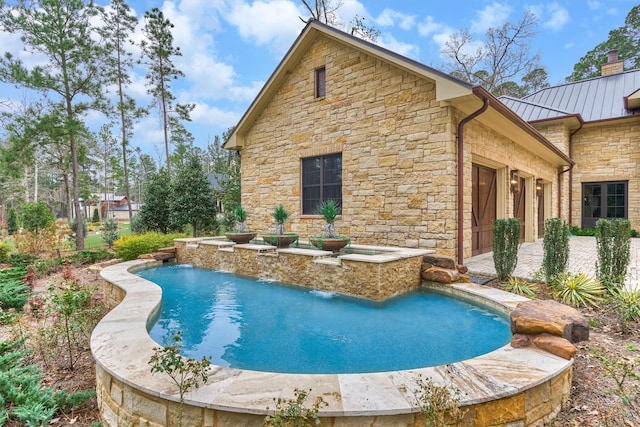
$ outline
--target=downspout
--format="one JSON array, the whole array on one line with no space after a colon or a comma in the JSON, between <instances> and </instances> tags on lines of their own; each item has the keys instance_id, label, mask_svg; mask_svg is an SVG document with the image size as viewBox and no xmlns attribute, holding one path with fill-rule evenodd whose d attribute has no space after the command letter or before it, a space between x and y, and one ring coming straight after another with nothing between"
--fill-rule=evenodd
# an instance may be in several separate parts
<instances>
[{"instance_id":1,"label":"downspout","mask_svg":"<svg viewBox=\"0 0 640 427\"><path fill-rule=\"evenodd\" d=\"M558 196L557 200L558 218L562 217L561 216L562 202L562 174L569 172L569 188L568 192L569 196L569 203L568 222L571 226L572 222L572 208L573 178L573 173L572 171L575 164L571 164L568 168L559 172L558 177ZM569 138L569 158L573 159L572 158L573 154L573 137L577 132L581 130L583 126L583 122L580 122L580 126L574 131L570 133Z\"/></svg>"},{"instance_id":2,"label":"downspout","mask_svg":"<svg viewBox=\"0 0 640 427\"><path fill-rule=\"evenodd\" d=\"M457 173L457 217L458 221L457 228L457 260L460 265L464 260L464 208L463 210L464 201L464 125L486 111L489 106L490 102L489 98L484 98L484 102L482 107L460 121L457 128Z\"/></svg>"}]
</instances>

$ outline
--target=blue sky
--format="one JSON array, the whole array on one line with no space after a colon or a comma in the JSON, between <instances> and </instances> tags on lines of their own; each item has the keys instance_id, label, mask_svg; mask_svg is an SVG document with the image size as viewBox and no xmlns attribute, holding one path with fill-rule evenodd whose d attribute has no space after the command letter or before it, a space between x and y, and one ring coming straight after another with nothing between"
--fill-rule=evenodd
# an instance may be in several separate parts
<instances>
[{"instance_id":1,"label":"blue sky","mask_svg":"<svg viewBox=\"0 0 640 427\"><path fill-rule=\"evenodd\" d=\"M145 11L158 6L173 23L175 45L181 48L184 56L174 59L175 64L187 75L173 89L179 101L197 104L187 127L194 134L197 146L202 146L237 122L304 26L300 18L308 15L300 2L292 0L179 0L169 1L147 0L130 0L130 4L140 19ZM531 49L540 55L552 85L560 83L572 72L573 66L586 52L607 38L609 31L624 24L624 18L637 1L627 0L486 1L482 0L341 0L342 6L339 10L341 21L347 23L356 15L364 17L367 24L376 26L381 32L378 43L386 48L439 69L443 62L440 54L441 48L448 35L461 28L468 28L481 40L487 28L520 19L526 8L532 10L539 19L538 32ZM157 114L153 113L136 125L133 147L137 145L160 161L162 149L162 136ZM144 85L144 72L138 69L130 90L143 106L149 102ZM0 33L0 51L10 51L25 57L18 38L12 35ZM24 99L24 93L0 83L0 99ZM88 118L97 130L101 118L94 114ZM135 37L138 41L142 36L139 30ZM107 5L105 0L97 0L98 4Z\"/></svg>"}]
</instances>

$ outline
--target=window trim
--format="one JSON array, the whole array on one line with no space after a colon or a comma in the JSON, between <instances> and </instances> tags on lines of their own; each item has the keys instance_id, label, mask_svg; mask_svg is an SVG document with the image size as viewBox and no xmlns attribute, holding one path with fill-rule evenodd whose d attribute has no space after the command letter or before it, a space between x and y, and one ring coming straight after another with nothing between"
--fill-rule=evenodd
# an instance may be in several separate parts
<instances>
[{"instance_id":1,"label":"window trim","mask_svg":"<svg viewBox=\"0 0 640 427\"><path fill-rule=\"evenodd\" d=\"M323 67L316 68L314 72L314 97L317 99L325 98L326 94L326 66L321 66Z\"/></svg>"},{"instance_id":2,"label":"window trim","mask_svg":"<svg viewBox=\"0 0 640 427\"><path fill-rule=\"evenodd\" d=\"M314 186L319 186L320 192L320 202L325 200L324 194L325 188L330 185L337 186L337 183L330 184L326 184L324 179L323 160L329 157L339 157L341 166L340 173L340 198L339 200L341 215L342 211L342 187L343 183L342 174L342 152L335 152L316 156L304 157L300 158L300 201L301 207L300 211L302 216L316 216L320 215L312 211L312 212L305 211L305 188L310 188L313 186L309 185L305 186L304 179L305 170L304 166L305 160L320 159L320 171L319 184Z\"/></svg>"}]
</instances>

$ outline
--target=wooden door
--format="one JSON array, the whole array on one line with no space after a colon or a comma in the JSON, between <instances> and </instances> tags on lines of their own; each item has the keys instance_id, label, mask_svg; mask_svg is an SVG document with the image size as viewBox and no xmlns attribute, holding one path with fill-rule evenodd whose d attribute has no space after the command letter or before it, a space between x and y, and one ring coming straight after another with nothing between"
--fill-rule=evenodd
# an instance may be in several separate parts
<instances>
[{"instance_id":1,"label":"wooden door","mask_svg":"<svg viewBox=\"0 0 640 427\"><path fill-rule=\"evenodd\" d=\"M493 239L493 224L496 218L496 171L487 167L474 164L472 166L472 255L476 255L492 251Z\"/></svg>"},{"instance_id":2,"label":"wooden door","mask_svg":"<svg viewBox=\"0 0 640 427\"><path fill-rule=\"evenodd\" d=\"M520 178L519 192L514 192L514 209L513 216L520 219L520 242L523 242L525 238L525 217L526 195L525 180L524 178Z\"/></svg>"},{"instance_id":3,"label":"wooden door","mask_svg":"<svg viewBox=\"0 0 640 427\"><path fill-rule=\"evenodd\" d=\"M544 234L544 222L545 218L544 215L545 209L544 202L544 187L537 192L538 212L537 219L538 217L538 238L542 238Z\"/></svg>"}]
</instances>

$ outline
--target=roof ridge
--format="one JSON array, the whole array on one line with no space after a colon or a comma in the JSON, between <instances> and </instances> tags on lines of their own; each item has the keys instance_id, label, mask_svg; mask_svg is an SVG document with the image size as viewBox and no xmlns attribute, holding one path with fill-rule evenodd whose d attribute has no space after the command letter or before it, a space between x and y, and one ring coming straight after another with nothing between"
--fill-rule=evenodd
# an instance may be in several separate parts
<instances>
[{"instance_id":1,"label":"roof ridge","mask_svg":"<svg viewBox=\"0 0 640 427\"><path fill-rule=\"evenodd\" d=\"M627 70L622 72L604 76L599 76L572 82L565 82L561 84L556 85L543 88L536 91L526 96L525 98L533 97L535 95L541 92L557 88L590 82L596 80L600 80L633 73L640 73L640 68L635 68L637 69Z\"/></svg>"},{"instance_id":2,"label":"roof ridge","mask_svg":"<svg viewBox=\"0 0 640 427\"><path fill-rule=\"evenodd\" d=\"M565 114L569 115L580 114L577 112L572 112L551 107L546 105L533 102L524 99L508 96L500 96L499 99L505 98L513 101L518 102L524 103L535 107L542 108L547 110Z\"/></svg>"}]
</instances>

